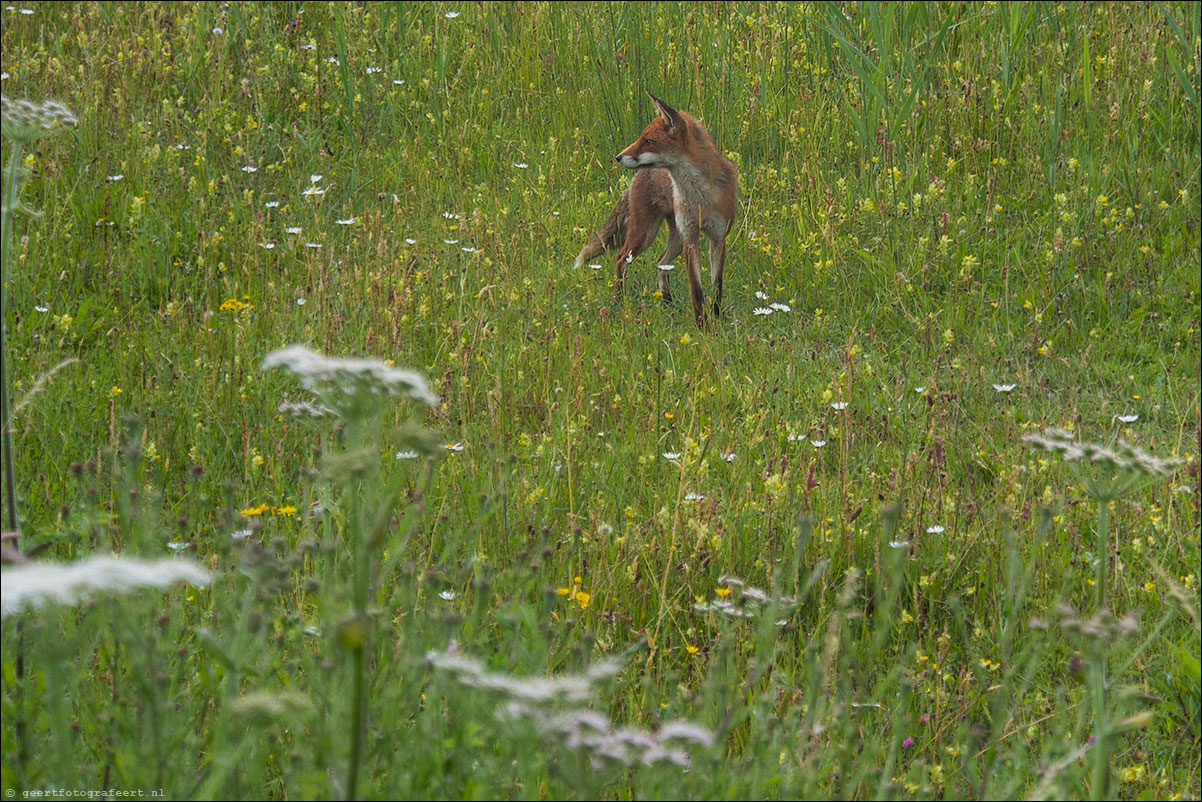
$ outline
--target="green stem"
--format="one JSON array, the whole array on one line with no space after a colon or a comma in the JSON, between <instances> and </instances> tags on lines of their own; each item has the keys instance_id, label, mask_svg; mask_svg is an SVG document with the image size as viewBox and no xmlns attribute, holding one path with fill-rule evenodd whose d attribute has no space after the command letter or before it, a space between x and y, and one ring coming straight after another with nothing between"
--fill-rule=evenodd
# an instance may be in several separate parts
<instances>
[{"instance_id":1,"label":"green stem","mask_svg":"<svg viewBox=\"0 0 1202 802\"><path fill-rule=\"evenodd\" d=\"M1110 494L1103 494L1099 500L1099 506L1097 524L1097 539L1095 557L1096 562L1095 589L1095 614L1105 609L1106 592L1105 587L1108 568L1108 522Z\"/></svg>"},{"instance_id":2,"label":"green stem","mask_svg":"<svg viewBox=\"0 0 1202 802\"><path fill-rule=\"evenodd\" d=\"M3 408L3 457L5 496L7 511L7 530L14 532L19 532L13 464L12 422L9 394L7 334L6 318L0 321L0 404ZM2 310L8 310L7 293L12 245L12 216L16 206L19 187L17 172L22 150L22 142L13 141L5 183L4 201L0 234L2 252L2 274L0 278L0 290L3 300Z\"/></svg>"}]
</instances>

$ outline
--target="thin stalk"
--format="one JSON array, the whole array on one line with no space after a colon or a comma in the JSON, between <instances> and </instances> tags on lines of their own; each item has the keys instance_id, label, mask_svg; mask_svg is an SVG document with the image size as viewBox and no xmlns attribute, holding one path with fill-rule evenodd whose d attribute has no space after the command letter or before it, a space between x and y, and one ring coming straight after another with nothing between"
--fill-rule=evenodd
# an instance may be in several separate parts
<instances>
[{"instance_id":1,"label":"thin stalk","mask_svg":"<svg viewBox=\"0 0 1202 802\"><path fill-rule=\"evenodd\" d=\"M1110 494L1104 494L1098 499L1099 505L1097 523L1095 560L1096 562L1095 585L1095 613L1105 610L1105 599L1106 595L1105 586L1108 569L1108 558L1107 554L1108 544L1108 522Z\"/></svg>"},{"instance_id":2,"label":"thin stalk","mask_svg":"<svg viewBox=\"0 0 1202 802\"><path fill-rule=\"evenodd\" d=\"M3 459L7 529L12 532L19 532L13 464L12 423L10 401L8 393L9 386L7 348L7 330L6 321L0 319L0 404L3 408ZM3 309L8 310L7 292L12 241L12 214L16 207L19 184L17 178L17 172L22 150L22 142L13 141L5 183L5 189L0 236L2 251L2 276L0 282L4 298Z\"/></svg>"}]
</instances>

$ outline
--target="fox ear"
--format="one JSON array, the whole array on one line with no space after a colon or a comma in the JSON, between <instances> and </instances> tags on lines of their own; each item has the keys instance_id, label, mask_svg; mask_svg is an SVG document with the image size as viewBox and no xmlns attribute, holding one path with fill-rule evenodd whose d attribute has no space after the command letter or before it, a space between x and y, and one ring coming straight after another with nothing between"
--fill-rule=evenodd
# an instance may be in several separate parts
<instances>
[{"instance_id":1,"label":"fox ear","mask_svg":"<svg viewBox=\"0 0 1202 802\"><path fill-rule=\"evenodd\" d=\"M660 99L649 92L647 93L654 105L659 115L663 120L666 126L671 129L680 124L681 119L679 114L676 110Z\"/></svg>"}]
</instances>

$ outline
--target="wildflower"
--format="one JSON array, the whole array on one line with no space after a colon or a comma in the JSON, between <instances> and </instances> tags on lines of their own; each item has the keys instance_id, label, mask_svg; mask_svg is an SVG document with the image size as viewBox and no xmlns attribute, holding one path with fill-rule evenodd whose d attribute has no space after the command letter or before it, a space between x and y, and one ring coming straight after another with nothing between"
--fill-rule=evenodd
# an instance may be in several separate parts
<instances>
[{"instance_id":1,"label":"wildflower","mask_svg":"<svg viewBox=\"0 0 1202 802\"><path fill-rule=\"evenodd\" d=\"M444 18L450 19L454 19L460 16L460 12L453 11L449 11L444 14Z\"/></svg>"},{"instance_id":2,"label":"wildflower","mask_svg":"<svg viewBox=\"0 0 1202 802\"><path fill-rule=\"evenodd\" d=\"M419 457L419 452L412 450L404 450L396 452L395 457L398 460L402 460L415 459Z\"/></svg>"},{"instance_id":3,"label":"wildflower","mask_svg":"<svg viewBox=\"0 0 1202 802\"><path fill-rule=\"evenodd\" d=\"M940 534L945 531L945 527L941 525L933 525L928 527L926 531L929 534Z\"/></svg>"},{"instance_id":4,"label":"wildflower","mask_svg":"<svg viewBox=\"0 0 1202 802\"><path fill-rule=\"evenodd\" d=\"M241 168L243 172L245 172L249 174L257 172L257 167L250 165L246 165Z\"/></svg>"},{"instance_id":5,"label":"wildflower","mask_svg":"<svg viewBox=\"0 0 1202 802\"><path fill-rule=\"evenodd\" d=\"M911 543L908 541L889 541L888 545L890 548L899 549L907 548Z\"/></svg>"},{"instance_id":6,"label":"wildflower","mask_svg":"<svg viewBox=\"0 0 1202 802\"><path fill-rule=\"evenodd\" d=\"M28 608L38 608L48 603L71 604L95 592L126 593L142 587L165 588L181 581L200 587L209 584L210 576L197 564L188 560L173 558L148 561L130 557L97 555L73 564L41 563L33 562L5 569L0 587L0 615L7 617Z\"/></svg>"},{"instance_id":7,"label":"wildflower","mask_svg":"<svg viewBox=\"0 0 1202 802\"><path fill-rule=\"evenodd\" d=\"M776 311L787 312L791 311L791 307L789 305L780 303L769 303L769 308Z\"/></svg>"},{"instance_id":8,"label":"wildflower","mask_svg":"<svg viewBox=\"0 0 1202 802\"><path fill-rule=\"evenodd\" d=\"M3 137L15 143L27 144L33 141L57 133L62 127L77 125L77 119L70 109L59 101L49 100L40 104L24 99L12 101L6 96L0 95L0 119Z\"/></svg>"},{"instance_id":9,"label":"wildflower","mask_svg":"<svg viewBox=\"0 0 1202 802\"><path fill-rule=\"evenodd\" d=\"M345 226L354 224L356 222L356 218L352 216L353 217L342 219L336 219L335 222L336 224Z\"/></svg>"},{"instance_id":10,"label":"wildflower","mask_svg":"<svg viewBox=\"0 0 1202 802\"><path fill-rule=\"evenodd\" d=\"M455 599L458 594L452 591L448 590L444 590L439 593L439 597L445 601L451 601Z\"/></svg>"},{"instance_id":11,"label":"wildflower","mask_svg":"<svg viewBox=\"0 0 1202 802\"><path fill-rule=\"evenodd\" d=\"M675 264L660 264L657 266L660 271L665 271L665 272L673 270L675 268Z\"/></svg>"},{"instance_id":12,"label":"wildflower","mask_svg":"<svg viewBox=\"0 0 1202 802\"><path fill-rule=\"evenodd\" d=\"M589 268L593 270L599 270L603 269L601 264L591 264L590 263Z\"/></svg>"},{"instance_id":13,"label":"wildflower","mask_svg":"<svg viewBox=\"0 0 1202 802\"><path fill-rule=\"evenodd\" d=\"M326 188L317 187L315 185L308 188L302 192L302 196L320 196L326 194Z\"/></svg>"},{"instance_id":14,"label":"wildflower","mask_svg":"<svg viewBox=\"0 0 1202 802\"><path fill-rule=\"evenodd\" d=\"M299 306L304 306L306 303L306 299L302 297L303 298L297 298L296 301L296 305Z\"/></svg>"},{"instance_id":15,"label":"wildflower","mask_svg":"<svg viewBox=\"0 0 1202 802\"><path fill-rule=\"evenodd\" d=\"M913 746L914 742L914 738L907 736L902 743L902 747L905 749L908 749Z\"/></svg>"},{"instance_id":16,"label":"wildflower","mask_svg":"<svg viewBox=\"0 0 1202 802\"><path fill-rule=\"evenodd\" d=\"M266 208L279 208L281 202L277 201L268 201L264 204Z\"/></svg>"},{"instance_id":17,"label":"wildflower","mask_svg":"<svg viewBox=\"0 0 1202 802\"><path fill-rule=\"evenodd\" d=\"M1117 418L1120 422L1125 423L1132 423L1138 420L1140 416L1137 414L1131 414L1129 415L1119 415Z\"/></svg>"},{"instance_id":18,"label":"wildflower","mask_svg":"<svg viewBox=\"0 0 1202 802\"><path fill-rule=\"evenodd\" d=\"M838 411L842 411L846 409L848 405L847 402L835 402L830 405L832 409Z\"/></svg>"},{"instance_id":19,"label":"wildflower","mask_svg":"<svg viewBox=\"0 0 1202 802\"><path fill-rule=\"evenodd\" d=\"M378 360L368 359L328 357L301 345L294 345L271 353L263 360L262 369L266 370L282 366L299 377L306 388L322 397L328 404L360 391L406 396L422 402L429 406L437 406L439 400L430 390L424 378L415 372L393 367Z\"/></svg>"},{"instance_id":20,"label":"wildflower","mask_svg":"<svg viewBox=\"0 0 1202 802\"><path fill-rule=\"evenodd\" d=\"M680 458L681 454L680 452L663 452L662 457L666 460L676 460Z\"/></svg>"},{"instance_id":21,"label":"wildflower","mask_svg":"<svg viewBox=\"0 0 1202 802\"><path fill-rule=\"evenodd\" d=\"M277 411L298 417L308 416L313 417L322 417L334 414L333 410L325 406L308 402L295 402L283 401L277 406Z\"/></svg>"},{"instance_id":22,"label":"wildflower","mask_svg":"<svg viewBox=\"0 0 1202 802\"><path fill-rule=\"evenodd\" d=\"M702 494L690 492L684 496L684 501L700 501L706 497Z\"/></svg>"},{"instance_id":23,"label":"wildflower","mask_svg":"<svg viewBox=\"0 0 1202 802\"><path fill-rule=\"evenodd\" d=\"M447 444L445 447L447 450L455 452L461 452L465 450L465 445L461 442L456 442L451 444ZM430 404L433 406L434 404Z\"/></svg>"},{"instance_id":24,"label":"wildflower","mask_svg":"<svg viewBox=\"0 0 1202 802\"><path fill-rule=\"evenodd\" d=\"M512 165L518 169L528 169L528 164L524 162L516 162Z\"/></svg>"},{"instance_id":25,"label":"wildflower","mask_svg":"<svg viewBox=\"0 0 1202 802\"><path fill-rule=\"evenodd\" d=\"M412 245L416 244L416 240L413 238L405 238L405 240L404 240L406 244Z\"/></svg>"},{"instance_id":26,"label":"wildflower","mask_svg":"<svg viewBox=\"0 0 1202 802\"><path fill-rule=\"evenodd\" d=\"M563 675L539 678L523 678L487 671L482 664L460 654L456 644L452 642L445 652L429 652L425 658L433 667L451 674L463 685L499 692L516 701L531 704L547 704L555 702L581 703L589 700L594 685L617 675L622 665L614 660L602 661L589 668L586 673L577 675Z\"/></svg>"},{"instance_id":27,"label":"wildflower","mask_svg":"<svg viewBox=\"0 0 1202 802\"><path fill-rule=\"evenodd\" d=\"M760 316L765 316L773 314L773 309L766 307L756 307L753 311L753 315Z\"/></svg>"},{"instance_id":28,"label":"wildflower","mask_svg":"<svg viewBox=\"0 0 1202 802\"><path fill-rule=\"evenodd\" d=\"M819 439L815 440L810 440L811 445L815 448L820 448L824 447L827 443L827 441L823 439Z\"/></svg>"},{"instance_id":29,"label":"wildflower","mask_svg":"<svg viewBox=\"0 0 1202 802\"><path fill-rule=\"evenodd\" d=\"M286 229L286 233L294 235L302 233L302 228L298 226L295 227L289 227Z\"/></svg>"},{"instance_id":30,"label":"wildflower","mask_svg":"<svg viewBox=\"0 0 1202 802\"><path fill-rule=\"evenodd\" d=\"M1182 464L1183 460L1171 458L1156 458L1129 444L1120 440L1113 450L1096 444L1074 441L1072 434L1063 430L1049 429L1042 433L1025 435L1023 441L1060 455L1067 462L1082 461L1120 471L1128 471L1149 476L1167 476Z\"/></svg>"},{"instance_id":31,"label":"wildflower","mask_svg":"<svg viewBox=\"0 0 1202 802\"><path fill-rule=\"evenodd\" d=\"M113 183L122 180L125 176L122 174L115 174L106 176L106 182Z\"/></svg>"},{"instance_id":32,"label":"wildflower","mask_svg":"<svg viewBox=\"0 0 1202 802\"><path fill-rule=\"evenodd\" d=\"M1008 393L1012 391L1016 388L1017 384L993 384L992 386L995 391L1001 393Z\"/></svg>"},{"instance_id":33,"label":"wildflower","mask_svg":"<svg viewBox=\"0 0 1202 802\"><path fill-rule=\"evenodd\" d=\"M689 655L693 655L697 654L699 650L695 645L690 644L685 647L686 651Z\"/></svg>"}]
</instances>

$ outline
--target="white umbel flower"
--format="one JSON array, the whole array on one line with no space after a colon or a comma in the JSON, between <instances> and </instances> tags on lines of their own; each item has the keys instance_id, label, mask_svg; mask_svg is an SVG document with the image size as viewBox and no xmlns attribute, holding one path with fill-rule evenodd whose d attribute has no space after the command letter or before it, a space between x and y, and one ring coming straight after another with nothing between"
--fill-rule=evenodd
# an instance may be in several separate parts
<instances>
[{"instance_id":1,"label":"white umbel flower","mask_svg":"<svg viewBox=\"0 0 1202 802\"><path fill-rule=\"evenodd\" d=\"M5 618L29 608L39 608L46 604L72 604L92 594L101 592L126 593L143 587L164 588L181 581L197 586L208 585L211 576L194 561L178 559L143 560L131 557L97 555L73 564L31 563L3 570L0 597L0 608Z\"/></svg>"}]
</instances>

